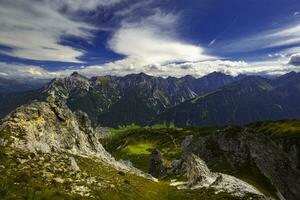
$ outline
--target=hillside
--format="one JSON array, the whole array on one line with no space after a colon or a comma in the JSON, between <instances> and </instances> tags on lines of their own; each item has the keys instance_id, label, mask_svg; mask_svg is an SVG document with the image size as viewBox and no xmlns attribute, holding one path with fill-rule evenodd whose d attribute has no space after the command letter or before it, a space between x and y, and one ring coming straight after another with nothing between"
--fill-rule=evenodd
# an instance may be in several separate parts
<instances>
[{"instance_id":1,"label":"hillside","mask_svg":"<svg viewBox=\"0 0 300 200\"><path fill-rule=\"evenodd\" d=\"M251 124L244 126L223 127L181 128L158 126L150 128L138 128L124 131L104 141L105 147L114 157L132 161L134 166L147 172L151 169L149 160L151 159L152 149L157 149L161 152L165 165L169 167L173 165L174 161L182 159L182 142L188 138L192 138L185 151L189 154L193 153L197 155L206 162L209 168L213 171L227 173L239 178L253 185L266 195L274 198L278 198L278 189L286 199L296 199L292 194L297 195L297 191L300 186L299 179L299 147L299 120L290 121L262 122ZM171 173L166 176L167 179L175 176Z\"/></svg>"}]
</instances>

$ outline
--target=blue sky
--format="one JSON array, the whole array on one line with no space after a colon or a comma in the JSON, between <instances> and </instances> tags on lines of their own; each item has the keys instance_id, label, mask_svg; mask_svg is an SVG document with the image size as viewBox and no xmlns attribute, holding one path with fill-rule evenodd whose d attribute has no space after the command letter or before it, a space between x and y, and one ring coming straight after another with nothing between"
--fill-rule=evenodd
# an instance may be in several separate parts
<instances>
[{"instance_id":1,"label":"blue sky","mask_svg":"<svg viewBox=\"0 0 300 200\"><path fill-rule=\"evenodd\" d=\"M300 67L300 0L164 0L26 0L0 0L0 76L10 78L48 78L67 75L75 70L87 76L104 75L108 74L121 75L143 72L158 76L183 76L188 74L196 76L201 76L214 71L219 71L229 74L236 75L240 73L278 75L291 71L299 71Z\"/></svg>"}]
</instances>

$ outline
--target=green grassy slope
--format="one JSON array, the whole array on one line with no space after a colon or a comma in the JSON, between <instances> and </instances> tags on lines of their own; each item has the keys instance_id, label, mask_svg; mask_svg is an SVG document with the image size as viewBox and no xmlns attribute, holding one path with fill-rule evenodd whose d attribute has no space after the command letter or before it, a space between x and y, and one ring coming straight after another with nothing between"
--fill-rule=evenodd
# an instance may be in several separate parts
<instances>
[{"instance_id":1,"label":"green grassy slope","mask_svg":"<svg viewBox=\"0 0 300 200\"><path fill-rule=\"evenodd\" d=\"M69 169L68 158L71 155L48 154L41 154L37 155L20 152L9 149L0 148L0 200L7 200L80 200L98 199L101 200L141 200L139 199L151 200L155 199L160 200L176 200L185 199L189 200L200 199L214 200L219 199L238 199L224 193L215 194L213 190L209 189L187 190L179 190L175 187L169 186L169 182L165 181L155 182L132 174L119 171L106 164L93 159L74 156L81 172L77 172ZM78 192L73 192L75 184L78 188ZM83 192L84 197L77 193Z\"/></svg>"}]
</instances>

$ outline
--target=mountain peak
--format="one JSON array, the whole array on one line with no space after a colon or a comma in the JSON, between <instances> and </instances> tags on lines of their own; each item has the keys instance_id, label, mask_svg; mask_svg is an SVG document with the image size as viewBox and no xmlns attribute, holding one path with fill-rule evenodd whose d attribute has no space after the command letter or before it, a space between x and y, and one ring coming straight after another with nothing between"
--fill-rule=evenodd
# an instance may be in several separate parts
<instances>
[{"instance_id":1,"label":"mountain peak","mask_svg":"<svg viewBox=\"0 0 300 200\"><path fill-rule=\"evenodd\" d=\"M221 72L213 71L215 72L210 73L206 75L205 76L205 77L209 77L222 76L230 76L228 75L227 75Z\"/></svg>"},{"instance_id":2,"label":"mountain peak","mask_svg":"<svg viewBox=\"0 0 300 200\"><path fill-rule=\"evenodd\" d=\"M143 72L139 72L141 73L134 74L135 76L142 77L151 77L151 76Z\"/></svg>"},{"instance_id":3,"label":"mountain peak","mask_svg":"<svg viewBox=\"0 0 300 200\"><path fill-rule=\"evenodd\" d=\"M79 78L88 79L86 77L80 74L76 71L75 71L69 76L72 77Z\"/></svg>"},{"instance_id":4,"label":"mountain peak","mask_svg":"<svg viewBox=\"0 0 300 200\"><path fill-rule=\"evenodd\" d=\"M129 74L123 77L126 78L143 78L141 79L149 78L153 77L145 73L141 72L139 73L133 74Z\"/></svg>"},{"instance_id":5,"label":"mountain peak","mask_svg":"<svg viewBox=\"0 0 300 200\"><path fill-rule=\"evenodd\" d=\"M192 80L196 79L194 76L190 75L186 75L180 78L183 79L188 80Z\"/></svg>"},{"instance_id":6,"label":"mountain peak","mask_svg":"<svg viewBox=\"0 0 300 200\"><path fill-rule=\"evenodd\" d=\"M80 74L76 71L75 71L69 76L79 76Z\"/></svg>"},{"instance_id":7,"label":"mountain peak","mask_svg":"<svg viewBox=\"0 0 300 200\"><path fill-rule=\"evenodd\" d=\"M294 72L296 71L292 71L279 77L280 78L289 78L294 77L298 75L300 75L300 73Z\"/></svg>"}]
</instances>

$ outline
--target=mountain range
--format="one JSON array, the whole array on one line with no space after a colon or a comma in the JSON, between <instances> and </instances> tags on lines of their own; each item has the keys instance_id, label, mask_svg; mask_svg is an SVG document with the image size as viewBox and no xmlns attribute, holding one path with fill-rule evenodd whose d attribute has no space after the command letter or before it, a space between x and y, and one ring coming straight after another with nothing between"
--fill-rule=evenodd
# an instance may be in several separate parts
<instances>
[{"instance_id":1,"label":"mountain range","mask_svg":"<svg viewBox=\"0 0 300 200\"><path fill-rule=\"evenodd\" d=\"M54 79L40 89L13 93L0 93L1 98L0 103L0 117L3 117L18 106L28 103L34 100L41 100L51 98L56 101L64 101L72 111L81 110L87 113L92 122L92 126L99 126L116 127L120 125L136 124L144 126L159 123L174 124L179 126L194 125L192 126L205 125L243 124L263 120L293 119L300 117L300 107L298 103L300 99L300 73L292 72L276 78L266 78L258 76L252 76L240 75L235 77L221 73L215 72L200 78L196 78L192 76L185 76L181 78L169 77L165 78L149 76L143 73L127 75L123 77L109 76L100 76L88 78L76 72L67 77Z\"/></svg>"}]
</instances>

